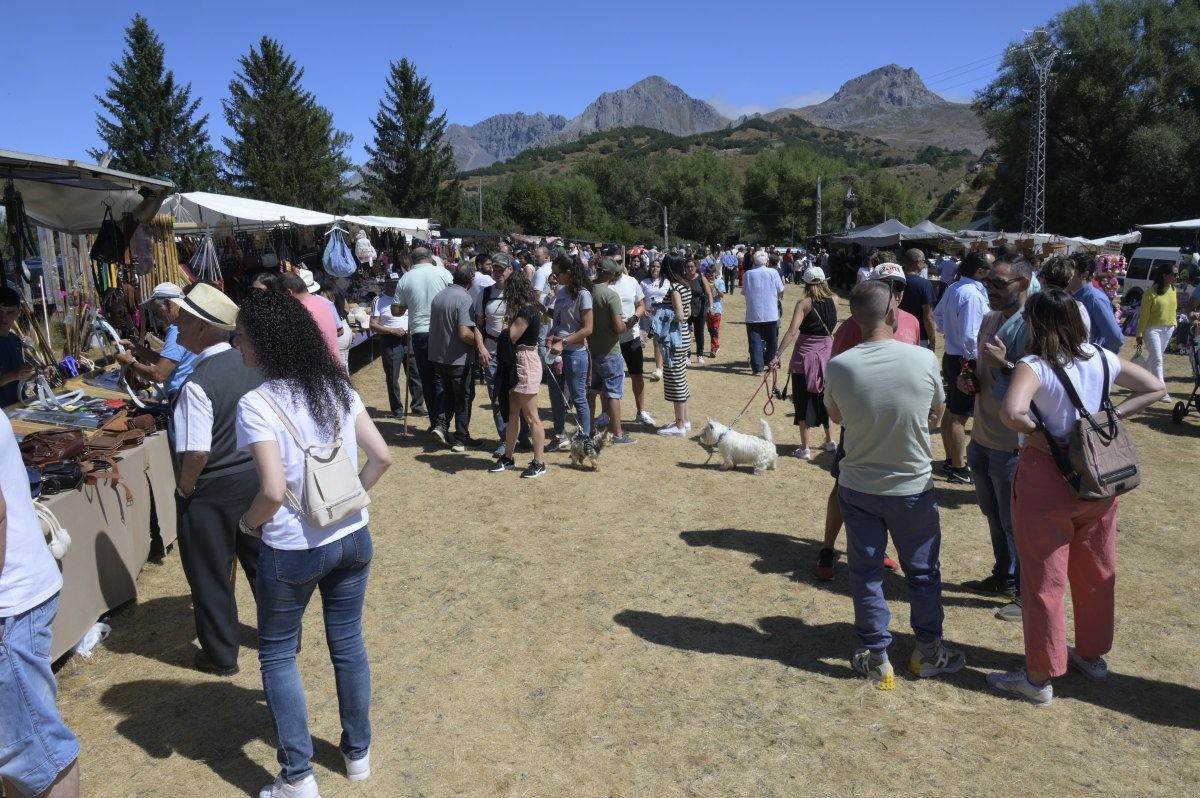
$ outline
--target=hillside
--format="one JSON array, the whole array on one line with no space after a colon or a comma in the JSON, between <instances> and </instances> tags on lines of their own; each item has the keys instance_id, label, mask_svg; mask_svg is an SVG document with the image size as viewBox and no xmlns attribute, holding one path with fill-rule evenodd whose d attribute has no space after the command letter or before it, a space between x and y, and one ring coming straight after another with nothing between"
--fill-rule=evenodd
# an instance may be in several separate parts
<instances>
[{"instance_id":1,"label":"hillside","mask_svg":"<svg viewBox=\"0 0 1200 798\"><path fill-rule=\"evenodd\" d=\"M742 174L757 154L767 149L794 146L803 147L826 157L841 159L852 165L866 161L892 172L905 186L932 209L944 195L961 182L976 158L965 151L954 153L931 147L917 149L890 144L858 133L817 126L797 116L788 116L775 121L752 117L735 127L689 136L674 136L657 130L635 127L594 133L574 141L530 149L507 161L464 174L463 178L473 182L478 177L486 185L514 174L554 177L567 174L589 159L603 157L631 160L692 153L701 150L711 150Z\"/></svg>"}]
</instances>

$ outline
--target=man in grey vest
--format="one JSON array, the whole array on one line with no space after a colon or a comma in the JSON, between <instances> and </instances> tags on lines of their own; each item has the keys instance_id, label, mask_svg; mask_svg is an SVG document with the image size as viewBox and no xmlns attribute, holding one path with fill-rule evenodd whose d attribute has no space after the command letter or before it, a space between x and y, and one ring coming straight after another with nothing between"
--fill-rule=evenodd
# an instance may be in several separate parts
<instances>
[{"instance_id":1,"label":"man in grey vest","mask_svg":"<svg viewBox=\"0 0 1200 798\"><path fill-rule=\"evenodd\" d=\"M241 563L253 593L260 540L238 532L238 523L259 490L259 480L250 454L237 448L235 428L238 400L264 382L261 372L244 366L241 354L228 343L239 311L235 303L214 287L200 283L183 297L171 301L181 309L176 321L180 344L197 355L193 368L174 405L175 451L179 462L177 491L178 533L181 559L191 591L199 648L193 663L198 670L229 677L238 672L239 626L234 587L234 557Z\"/></svg>"}]
</instances>

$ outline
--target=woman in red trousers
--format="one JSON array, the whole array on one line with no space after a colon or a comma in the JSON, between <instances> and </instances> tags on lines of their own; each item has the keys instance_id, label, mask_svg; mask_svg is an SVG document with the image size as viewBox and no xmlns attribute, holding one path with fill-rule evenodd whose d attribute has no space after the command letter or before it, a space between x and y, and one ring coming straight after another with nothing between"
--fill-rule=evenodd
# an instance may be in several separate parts
<instances>
[{"instance_id":1,"label":"woman in red trousers","mask_svg":"<svg viewBox=\"0 0 1200 798\"><path fill-rule=\"evenodd\" d=\"M1113 382L1131 392L1115 409L1120 419L1146 408L1165 393L1163 382L1146 370L1088 342L1076 302L1067 292L1055 289L1028 297L1023 313L1029 336L1028 353L1015 367L1001 415L1006 426L1024 435L1012 492L1013 530L1021 572L1021 587L1026 667L986 677L996 690L1043 706L1053 702L1051 678L1065 674L1069 665L1094 682L1107 679L1106 655L1113 643L1117 514L1120 499L1089 501L1075 498L1048 447L1047 435L1066 448L1079 414L1054 370L1060 367L1090 414L1099 411ZM1070 584L1075 622L1075 648L1067 645L1063 592Z\"/></svg>"}]
</instances>

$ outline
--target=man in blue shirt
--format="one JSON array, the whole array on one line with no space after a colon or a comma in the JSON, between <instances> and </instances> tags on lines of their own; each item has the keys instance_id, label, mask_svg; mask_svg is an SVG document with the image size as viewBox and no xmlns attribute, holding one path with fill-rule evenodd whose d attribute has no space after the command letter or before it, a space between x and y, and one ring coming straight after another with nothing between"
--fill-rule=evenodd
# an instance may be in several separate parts
<instances>
[{"instance_id":1,"label":"man in blue shirt","mask_svg":"<svg viewBox=\"0 0 1200 798\"><path fill-rule=\"evenodd\" d=\"M1117 323L1112 300L1102 291L1094 286L1092 282L1096 268L1095 256L1080 253L1072 258L1075 264L1075 272L1068 285L1068 290L1076 300L1082 304L1088 315L1090 323L1090 342L1114 353L1119 353L1124 337Z\"/></svg>"},{"instance_id":2,"label":"man in blue shirt","mask_svg":"<svg viewBox=\"0 0 1200 798\"><path fill-rule=\"evenodd\" d=\"M762 375L766 364L775 358L780 316L780 304L785 286L776 268L768 268L769 257L766 251L761 250L752 257L752 265L748 267L743 277L742 293L746 298L745 320L749 347L749 355L753 376Z\"/></svg>"},{"instance_id":3,"label":"man in blue shirt","mask_svg":"<svg viewBox=\"0 0 1200 798\"><path fill-rule=\"evenodd\" d=\"M16 403L20 399L18 388L21 381L31 378L35 372L34 367L25 366L21 340L12 330L19 316L21 296L15 289L5 286L0 288L0 408Z\"/></svg>"},{"instance_id":4,"label":"man in blue shirt","mask_svg":"<svg viewBox=\"0 0 1200 798\"><path fill-rule=\"evenodd\" d=\"M936 349L936 326L934 318L933 309L936 304L935 291L932 282L920 276L925 261L924 254L920 249L912 248L905 251L901 259L905 277L905 289L899 307L921 321L921 336L920 345L932 350Z\"/></svg>"},{"instance_id":5,"label":"man in blue shirt","mask_svg":"<svg viewBox=\"0 0 1200 798\"><path fill-rule=\"evenodd\" d=\"M171 300L180 299L185 295L176 284L166 282L156 286L150 298L142 303L168 322L164 347L155 361L149 364L137 361L133 352L127 351L117 355L117 361L149 381L162 384L169 401L174 399L191 373L197 356L178 343L178 330L175 323L180 308Z\"/></svg>"},{"instance_id":6,"label":"man in blue shirt","mask_svg":"<svg viewBox=\"0 0 1200 798\"><path fill-rule=\"evenodd\" d=\"M971 473L966 464L966 421L973 414L974 397L959 390L957 380L965 361L974 361L977 357L977 337L983 317L990 309L986 291L980 280L985 279L989 268L987 260L979 253L973 252L964 257L958 269L958 279L947 292L938 306L945 342L945 348L942 363L944 380L946 384L946 414L942 421L941 431L947 459L945 474L950 483L972 484Z\"/></svg>"}]
</instances>

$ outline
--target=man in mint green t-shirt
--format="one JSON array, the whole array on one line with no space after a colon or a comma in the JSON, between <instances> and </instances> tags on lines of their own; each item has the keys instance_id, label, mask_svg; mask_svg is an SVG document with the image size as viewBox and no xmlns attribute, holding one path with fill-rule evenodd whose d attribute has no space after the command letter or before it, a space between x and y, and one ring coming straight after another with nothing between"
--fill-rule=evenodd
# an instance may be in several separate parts
<instances>
[{"instance_id":1,"label":"man in mint green t-shirt","mask_svg":"<svg viewBox=\"0 0 1200 798\"><path fill-rule=\"evenodd\" d=\"M431 432L445 411L442 385L429 358L429 345L430 311L433 298L452 282L451 274L447 269L434 263L430 251L422 246L411 250L410 255L413 265L402 275L395 292L396 303L392 308L392 314L398 317L408 311L410 340L429 414Z\"/></svg>"},{"instance_id":2,"label":"man in mint green t-shirt","mask_svg":"<svg viewBox=\"0 0 1200 798\"><path fill-rule=\"evenodd\" d=\"M622 266L609 256L600 262L592 292L593 302L593 319L592 332L588 339L588 347L592 363L592 382L588 392L589 405L593 414L595 410L595 395L602 395L604 412L599 421L591 427L604 426L605 415L611 427L612 443L618 446L635 442L623 430L620 416L624 379L624 359L621 353L619 338L626 328L620 296L608 285L622 273Z\"/></svg>"},{"instance_id":3,"label":"man in mint green t-shirt","mask_svg":"<svg viewBox=\"0 0 1200 798\"><path fill-rule=\"evenodd\" d=\"M882 589L884 551L890 530L907 581L912 624L918 642L909 664L913 674L924 677L960 671L966 663L962 653L943 644L940 566L940 518L931 476L933 458L927 428L938 423L945 400L937 357L929 350L892 340L899 301L885 281L866 281L853 288L850 303L851 314L863 333L863 342L832 359L826 369L825 403L831 420L844 426L845 457L840 464L838 498L847 530L848 563L855 611L855 629L862 645L850 660L854 670L876 681L880 689L893 689L894 674L886 652L892 640L889 630L890 614Z\"/></svg>"}]
</instances>

